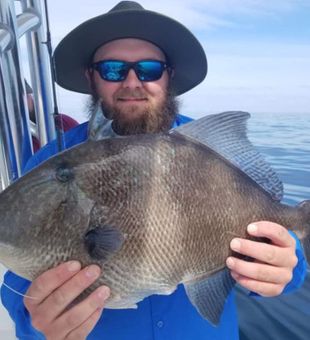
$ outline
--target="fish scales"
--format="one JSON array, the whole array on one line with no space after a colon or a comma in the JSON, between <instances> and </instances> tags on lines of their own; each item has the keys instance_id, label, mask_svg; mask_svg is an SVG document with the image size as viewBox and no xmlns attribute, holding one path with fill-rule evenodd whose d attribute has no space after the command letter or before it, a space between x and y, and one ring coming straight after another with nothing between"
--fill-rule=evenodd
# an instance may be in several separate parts
<instances>
[{"instance_id":1,"label":"fish scales","mask_svg":"<svg viewBox=\"0 0 310 340\"><path fill-rule=\"evenodd\" d=\"M173 286L182 281L184 277L196 277L223 268L227 257L230 253L228 243L234 236L245 237L245 226L255 218L261 218L260 211L264 211L264 217L270 206L271 201L256 185L249 196L249 185L240 172L230 167L212 152L208 152L199 145L187 143L181 138L177 139L167 136L153 137L145 138L137 144L127 148L98 167L83 167L75 171L75 176L80 179L77 184L87 197L91 197L98 205L103 205L107 213L105 223L117 226L126 237L122 249L111 259L112 267L107 262L103 267L103 275L98 284L107 284L118 289L114 289L116 295L126 295L127 287L132 289L142 282L147 282L146 276L150 280L166 282ZM226 251L214 247L220 239L226 243ZM214 209L214 204L226 207L224 213ZM236 202L236 198L241 192L244 200ZM240 211L248 212L251 209L251 214L244 215ZM130 258L127 253L132 252L132 247L135 251ZM119 261L122 265L118 264L117 269L113 263ZM109 187L102 189L101 186L108 183ZM128 268L134 268L135 272L128 272ZM200 189L193 190L198 184ZM220 196L218 190L225 194ZM263 199L267 203L262 206ZM141 159L141 154L147 155ZM252 205L249 210L249 201ZM132 220L133 211L135 216Z\"/></svg>"}]
</instances>

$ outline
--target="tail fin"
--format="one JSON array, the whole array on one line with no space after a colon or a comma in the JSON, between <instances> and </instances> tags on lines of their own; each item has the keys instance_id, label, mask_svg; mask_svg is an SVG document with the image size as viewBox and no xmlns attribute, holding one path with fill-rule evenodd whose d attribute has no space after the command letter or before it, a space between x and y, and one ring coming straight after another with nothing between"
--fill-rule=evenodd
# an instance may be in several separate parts
<instances>
[{"instance_id":1,"label":"tail fin","mask_svg":"<svg viewBox=\"0 0 310 340\"><path fill-rule=\"evenodd\" d=\"M303 246L304 251L308 264L310 264L310 200L306 200L298 204L298 211L299 209L301 215L301 219L303 222L301 227L304 229L300 232L301 228L296 233L299 237Z\"/></svg>"}]
</instances>

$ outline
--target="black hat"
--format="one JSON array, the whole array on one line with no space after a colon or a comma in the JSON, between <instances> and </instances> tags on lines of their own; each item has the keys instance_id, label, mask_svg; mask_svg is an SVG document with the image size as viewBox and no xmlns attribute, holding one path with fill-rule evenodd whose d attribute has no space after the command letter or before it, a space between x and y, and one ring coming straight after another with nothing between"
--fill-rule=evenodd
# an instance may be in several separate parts
<instances>
[{"instance_id":1,"label":"black hat","mask_svg":"<svg viewBox=\"0 0 310 340\"><path fill-rule=\"evenodd\" d=\"M190 31L180 23L164 15L152 11L146 10L139 4L133 1L122 1L105 14L95 17L81 24L68 34L58 45L55 50L54 57L56 72L56 80L58 84L66 89L82 93L91 93L85 74L85 70L89 65L94 54L97 49L104 44L113 40L124 38L135 38L145 40L152 43L160 48L166 56L168 61L175 71L172 80L172 85L177 96L191 89L203 81L207 72L207 62L205 53L200 43Z\"/></svg>"}]
</instances>

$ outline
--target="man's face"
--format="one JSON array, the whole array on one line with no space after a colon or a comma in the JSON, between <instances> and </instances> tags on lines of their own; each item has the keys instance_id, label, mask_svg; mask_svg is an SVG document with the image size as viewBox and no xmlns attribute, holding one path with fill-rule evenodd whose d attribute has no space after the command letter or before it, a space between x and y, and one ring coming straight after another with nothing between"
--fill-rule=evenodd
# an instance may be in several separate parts
<instances>
[{"instance_id":1,"label":"man's face","mask_svg":"<svg viewBox=\"0 0 310 340\"><path fill-rule=\"evenodd\" d=\"M127 78L120 82L110 82L102 79L97 71L93 71L89 76L93 90L101 102L103 110L107 118L113 119L114 126L120 134L140 133L149 132L156 132L169 129L173 119L168 111L175 111L175 101L168 96L169 75L166 69L162 74L161 78L155 81L147 82L139 81L134 70L130 68ZM129 38L111 41L98 49L94 55L93 62L97 62L103 60L119 60L133 62L141 60L150 59L162 61L166 61L164 54L160 49L151 43L143 40Z\"/></svg>"}]
</instances>

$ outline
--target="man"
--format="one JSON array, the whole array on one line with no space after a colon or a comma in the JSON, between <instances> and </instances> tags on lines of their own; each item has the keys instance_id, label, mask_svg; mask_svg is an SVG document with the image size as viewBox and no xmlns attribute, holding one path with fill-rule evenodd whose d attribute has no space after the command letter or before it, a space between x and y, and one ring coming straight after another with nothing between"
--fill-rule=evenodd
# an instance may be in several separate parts
<instances>
[{"instance_id":1,"label":"man","mask_svg":"<svg viewBox=\"0 0 310 340\"><path fill-rule=\"evenodd\" d=\"M91 124L82 124L66 134L66 146L70 147L91 137L121 136L136 133L156 133L184 123L190 119L177 114L177 101L175 97L191 89L203 80L207 71L207 63L203 49L194 36L181 24L165 16L144 9L136 2L124 1L115 6L110 12L83 23L64 38L55 51L55 60L58 83L65 88L79 92L92 94L92 108L101 108L107 123L103 122L101 130L96 129L95 119L91 119ZM2 300L15 321L19 338L40 338L39 329L48 339L135 339L222 339L238 339L237 319L233 293L228 297L219 327L214 327L200 317L188 300L182 285L170 296L151 296L139 303L137 310L104 310L105 301L109 295L109 287L100 287L76 306L69 305L75 298L97 279L101 269L93 265L82 269L79 263L74 261L60 265L44 273L31 283L9 272L4 279L15 290L27 292L24 299L6 290L2 289ZM269 237L271 245L242 239L234 239L231 244L232 249L244 255L253 257L256 261L251 263L232 257L226 260L234 279L243 286L255 293L266 296L279 295L286 286L297 287L302 281L303 274L291 276L298 260L295 254L295 239L281 226L267 222L257 222L247 228L251 235ZM33 157L28 165L28 170L58 151L56 143L50 143ZM297 268L303 268L302 255Z\"/></svg>"}]
</instances>

